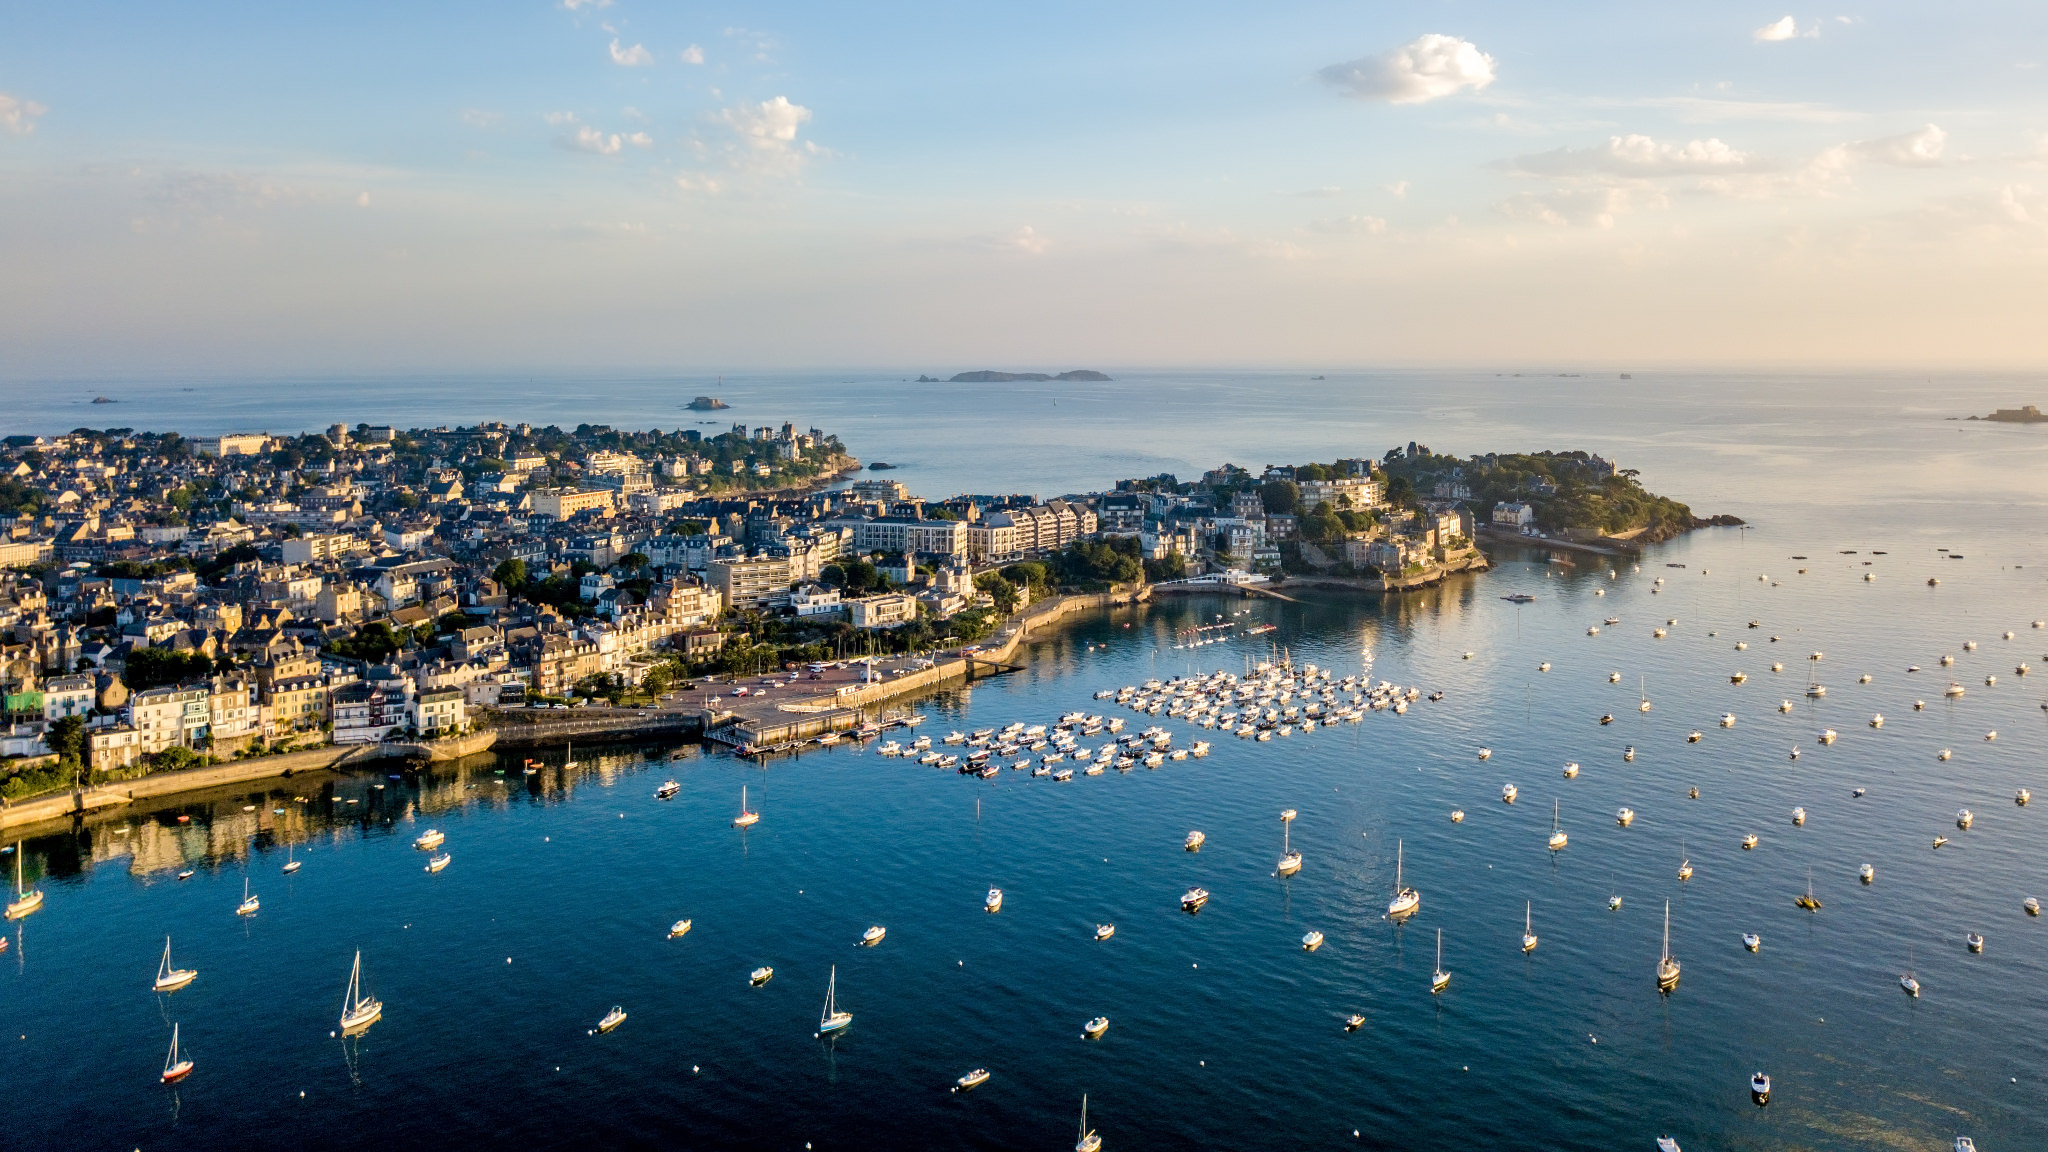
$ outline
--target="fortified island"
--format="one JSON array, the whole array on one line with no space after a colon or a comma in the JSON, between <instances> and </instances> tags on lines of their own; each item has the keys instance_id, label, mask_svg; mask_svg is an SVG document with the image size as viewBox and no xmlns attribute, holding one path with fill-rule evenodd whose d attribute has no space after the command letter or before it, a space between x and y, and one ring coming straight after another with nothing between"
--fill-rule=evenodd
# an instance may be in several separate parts
<instances>
[{"instance_id":1,"label":"fortified island","mask_svg":"<svg viewBox=\"0 0 2048 1152\"><path fill-rule=\"evenodd\" d=\"M1710 522L1642 488L1634 471L1582 451L1449 457L1413 443L1380 455L1250 469L1227 463L1186 482L1167 473L1064 496L965 494L930 500L860 468L835 435L786 423L713 433L497 423L403 430L360 423L302 435L237 434L203 438L114 428L0 440L0 681L9 723L0 750L0 826L378 756L441 760L497 748L691 731L751 749L868 722L890 700L1007 664L1029 632L1077 611L1179 591L1272 596L1301 586L1392 594L1488 567L1483 543L1623 550ZM775 673L776 691L726 694L720 684Z\"/></svg>"},{"instance_id":2,"label":"fortified island","mask_svg":"<svg viewBox=\"0 0 2048 1152\"><path fill-rule=\"evenodd\" d=\"M1998 409L1988 416L1980 417L1972 415L1966 419L1973 421L1980 420L1995 422L2026 423L2048 422L2048 416L2039 411L2036 405L2026 405L2016 409Z\"/></svg>"}]
</instances>

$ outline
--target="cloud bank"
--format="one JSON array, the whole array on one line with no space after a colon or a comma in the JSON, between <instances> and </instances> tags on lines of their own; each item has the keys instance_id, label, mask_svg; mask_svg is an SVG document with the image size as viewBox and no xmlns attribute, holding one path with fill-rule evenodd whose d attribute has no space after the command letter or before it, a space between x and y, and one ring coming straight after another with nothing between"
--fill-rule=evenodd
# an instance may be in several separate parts
<instances>
[{"instance_id":1,"label":"cloud bank","mask_svg":"<svg viewBox=\"0 0 2048 1152\"><path fill-rule=\"evenodd\" d=\"M47 112L47 107L39 102L22 100L0 91L0 129L15 135L26 135L34 132L36 119Z\"/></svg>"}]
</instances>

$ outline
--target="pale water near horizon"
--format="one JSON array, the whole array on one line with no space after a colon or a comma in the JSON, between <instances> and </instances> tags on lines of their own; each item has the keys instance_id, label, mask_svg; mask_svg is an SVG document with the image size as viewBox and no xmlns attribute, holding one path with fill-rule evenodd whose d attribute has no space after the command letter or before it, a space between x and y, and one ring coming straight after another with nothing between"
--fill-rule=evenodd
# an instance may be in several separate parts
<instances>
[{"instance_id":1,"label":"pale water near horizon","mask_svg":"<svg viewBox=\"0 0 2048 1152\"><path fill-rule=\"evenodd\" d=\"M728 387L732 421L820 424L921 492L1085 490L1131 474L1369 454L1415 438L1446 452L1588 447L1640 469L1651 489L1757 526L1698 532L1646 553L1640 573L1505 555L1502 569L1405 598L1254 603L1271 635L1175 650L1176 631L1243 602L1191 598L1094 615L1034 645L1026 671L927 701L928 733L1113 709L1093 691L1288 650L1298 659L1414 685L1447 699L1265 744L1220 737L1210 758L1057 784L1013 771L984 783L843 746L758 768L696 749L578 752L588 767L524 783L476 769L416 783L359 775L302 810L290 795L120 815L26 845L48 899L0 956L0 1036L16 1036L0 1117L7 1147L211 1148L258 1139L308 1146L1070 1147L1082 1091L1107 1147L1652 1148L1659 1133L1700 1149L1938 1149L1967 1132L1984 1152L2048 1146L2047 925L2020 904L2048 892L2047 711L2048 544L2041 534L2043 429L1941 420L2035 400L2016 379L1929 394L1920 382L1695 377L1627 382L1385 374L1362 380L1167 375L1109 386L1020 386L926 411L907 398L963 388L872 384L800 406L804 381ZM518 419L666 426L650 398L710 389L653 380L562 395L357 393L357 410L302 421ZM387 1014L357 1045L329 1038L355 948ZM1424 908L1404 927L1382 921L1398 840ZM167 931L198 981L161 1000L148 986ZM833 964L853 1028L829 1044L811 1036ZM198 1068L175 1092L154 1082L174 1020ZM1668 998L1653 983L1666 898L1684 980ZM430 876L408 842L429 824L448 830L453 865ZM1302 873L1276 879L1280 808L1295 807ZM140 405L38 424L147 424ZM221 428L247 427L254 394L213 400ZM747 833L728 827L744 783L763 821ZM1769 1108L1749 1104L1745 1079L1760 1068L1776 1082ZM264 903L256 918L233 916L245 871ZM1427 991L1439 927L1451 989ZM615 1002L632 1014L612 1035L585 1035ZM1197 917L1175 907L1194 882L1215 894ZM994 1077L971 1095L945 1089L974 1066ZM1555 799L1571 846L1544 850ZM1815 649L1828 696L1801 696ZM1525 900L1542 944L1518 951ZM684 786L671 804L649 798L668 774ZM1810 868L1821 911L1795 908ZM1007 892L999 916L979 909L988 884ZM1080 1040L1082 1021L1111 1018L1103 1041ZM1916 1001L1896 981L1910 965L1925 988ZM875 923L890 930L877 949L853 945ZM306 867L280 876L285 838ZM1677 881L1681 840L1698 873Z\"/></svg>"}]
</instances>

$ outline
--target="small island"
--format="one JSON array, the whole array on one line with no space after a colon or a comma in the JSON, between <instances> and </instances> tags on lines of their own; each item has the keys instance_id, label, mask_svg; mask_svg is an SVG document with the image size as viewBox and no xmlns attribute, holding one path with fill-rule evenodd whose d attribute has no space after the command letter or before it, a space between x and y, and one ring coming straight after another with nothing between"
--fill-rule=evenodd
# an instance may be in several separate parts
<instances>
[{"instance_id":1,"label":"small island","mask_svg":"<svg viewBox=\"0 0 2048 1152\"><path fill-rule=\"evenodd\" d=\"M887 462L881 461L876 461L867 465L869 471L895 470L897 466Z\"/></svg>"},{"instance_id":2,"label":"small island","mask_svg":"<svg viewBox=\"0 0 2048 1152\"><path fill-rule=\"evenodd\" d=\"M707 396L697 396L686 407L693 410L704 411L724 410L731 406L719 398Z\"/></svg>"},{"instance_id":3,"label":"small island","mask_svg":"<svg viewBox=\"0 0 2048 1152\"><path fill-rule=\"evenodd\" d=\"M1974 415L1966 418L1973 421L1979 420L1995 422L2024 423L2033 423L2048 422L2048 415L2044 415L2035 405L2026 405L2016 409L2000 409L1988 416L1980 417Z\"/></svg>"},{"instance_id":4,"label":"small island","mask_svg":"<svg viewBox=\"0 0 2048 1152\"><path fill-rule=\"evenodd\" d=\"M1111 381L1111 377L1095 370L1072 370L1055 375L1034 372L1016 373L991 370L979 370L956 374L948 382L1036 382L1059 381Z\"/></svg>"}]
</instances>

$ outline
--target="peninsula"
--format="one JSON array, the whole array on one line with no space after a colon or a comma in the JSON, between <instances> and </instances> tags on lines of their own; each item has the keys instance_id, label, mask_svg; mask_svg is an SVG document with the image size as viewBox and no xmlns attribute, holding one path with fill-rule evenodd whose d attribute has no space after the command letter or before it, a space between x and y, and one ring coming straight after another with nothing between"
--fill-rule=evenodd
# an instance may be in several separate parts
<instances>
[{"instance_id":1,"label":"peninsula","mask_svg":"<svg viewBox=\"0 0 2048 1152\"><path fill-rule=\"evenodd\" d=\"M1276 579L1366 594L1396 592L1489 566L1482 539L1570 541L1571 547L1632 548L1708 522L1641 487L1634 472L1582 451L1447 457L1416 443L1375 456L1249 470L1227 463L1187 482L1167 473L1064 496L962 494L934 500L859 466L833 434L785 423L716 433L496 423L417 430L359 423L291 437L248 432L200 439L121 428L0 439L0 619L14 621L0 675L12 727L0 759L0 826L89 793L103 802L229 782L348 755L441 758L562 738L711 726L711 705L680 709L678 686L740 675L874 658L885 675L835 685L864 708L936 681L918 676L935 652L950 676L1015 646L1022 620L1164 591L1237 591ZM603 723L567 708L629 705Z\"/></svg>"}]
</instances>

